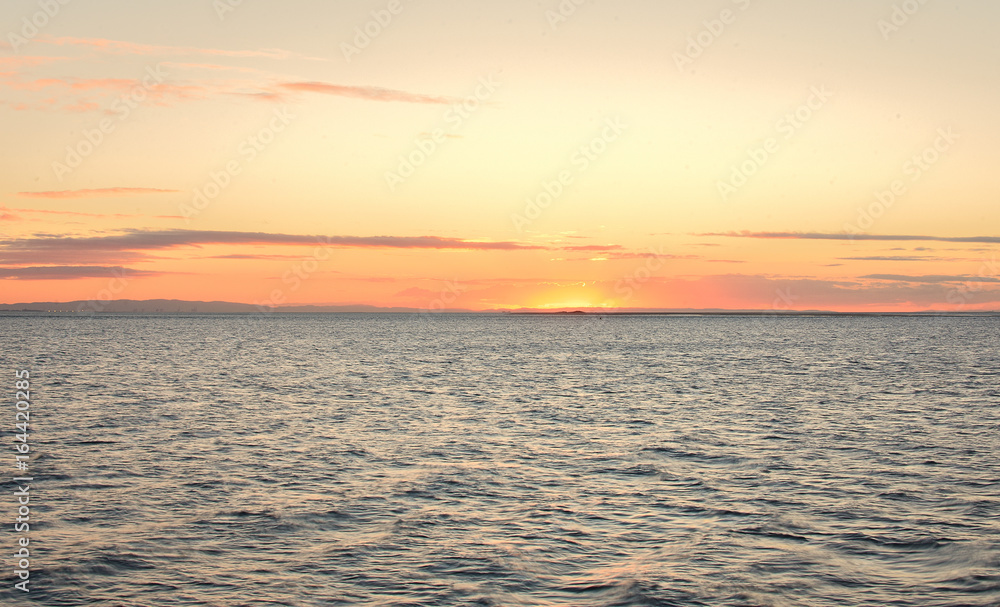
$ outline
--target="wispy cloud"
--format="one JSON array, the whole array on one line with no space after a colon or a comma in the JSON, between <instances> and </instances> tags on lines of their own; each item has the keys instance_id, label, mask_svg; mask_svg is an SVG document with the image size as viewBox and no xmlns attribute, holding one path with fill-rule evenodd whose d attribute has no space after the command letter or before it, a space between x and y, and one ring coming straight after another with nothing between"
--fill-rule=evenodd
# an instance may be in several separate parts
<instances>
[{"instance_id":1,"label":"wispy cloud","mask_svg":"<svg viewBox=\"0 0 1000 607\"><path fill-rule=\"evenodd\" d=\"M23 220L23 218L10 212L12 209L0 208L0 221L19 221Z\"/></svg>"},{"instance_id":2,"label":"wispy cloud","mask_svg":"<svg viewBox=\"0 0 1000 607\"><path fill-rule=\"evenodd\" d=\"M107 89L123 91L127 90L136 85L136 80L120 78L83 78L67 77L65 78L39 78L32 80L11 80L5 83L6 87L13 90L19 90L35 92L48 88L64 88L76 92Z\"/></svg>"},{"instance_id":3,"label":"wispy cloud","mask_svg":"<svg viewBox=\"0 0 1000 607\"><path fill-rule=\"evenodd\" d=\"M299 92L308 92L386 102L399 102L437 104L449 104L454 102L452 98L412 93L404 91L378 87L342 85L317 82L290 82L277 85L280 89Z\"/></svg>"},{"instance_id":4,"label":"wispy cloud","mask_svg":"<svg viewBox=\"0 0 1000 607\"><path fill-rule=\"evenodd\" d=\"M0 75L5 76L16 75L26 68L69 60L68 58L59 57L37 56L0 56Z\"/></svg>"},{"instance_id":5,"label":"wispy cloud","mask_svg":"<svg viewBox=\"0 0 1000 607\"><path fill-rule=\"evenodd\" d=\"M119 234L103 236L79 237L45 237L12 239L0 242L0 254L6 251L137 251L218 245L330 246L337 247L362 248L445 249L510 251L515 250L538 250L546 247L507 241L480 241L432 236L412 237L382 236L333 236L297 235L257 232L175 230L152 231L148 230L129 230Z\"/></svg>"},{"instance_id":6,"label":"wispy cloud","mask_svg":"<svg viewBox=\"0 0 1000 607\"><path fill-rule=\"evenodd\" d=\"M173 82L160 82L146 91L151 103L162 105L176 101L202 100L220 96L250 97L261 101L280 102L297 93L314 93L379 102L393 102L447 105L456 102L453 98L405 91L383 87L312 82L295 82L275 83L245 78L240 79L199 78L181 84ZM78 112L99 110L103 106L89 97L106 94L128 95L142 81L128 78L100 78L52 77L28 79L11 73L0 73L5 88L34 95L35 99L13 102L0 100L0 104L6 105L17 111L62 109L66 111Z\"/></svg>"},{"instance_id":7,"label":"wispy cloud","mask_svg":"<svg viewBox=\"0 0 1000 607\"><path fill-rule=\"evenodd\" d=\"M212 63L200 63L169 61L165 61L161 64L167 68L186 70L197 70L213 72L231 72L240 73L271 78L275 77L275 72L267 71L261 69L249 67L232 65L227 65Z\"/></svg>"},{"instance_id":8,"label":"wispy cloud","mask_svg":"<svg viewBox=\"0 0 1000 607\"><path fill-rule=\"evenodd\" d=\"M566 246L560 247L560 250L581 252L582 251L599 251L599 252L620 250L624 248L620 245L573 245L571 246Z\"/></svg>"},{"instance_id":9,"label":"wispy cloud","mask_svg":"<svg viewBox=\"0 0 1000 607\"><path fill-rule=\"evenodd\" d=\"M151 45L118 40L97 38L61 37L39 37L39 42L57 46L81 47L112 54L179 56L189 55L214 56L237 58L262 58L278 60L300 59L315 61L331 61L326 58L314 57L287 50L274 48L250 50L231 50L184 46Z\"/></svg>"},{"instance_id":10,"label":"wispy cloud","mask_svg":"<svg viewBox=\"0 0 1000 607\"><path fill-rule=\"evenodd\" d=\"M954 275L933 275L913 276L889 274L872 274L859 277L867 279L929 284L952 283L1000 283L1000 279L993 277Z\"/></svg>"},{"instance_id":11,"label":"wispy cloud","mask_svg":"<svg viewBox=\"0 0 1000 607\"><path fill-rule=\"evenodd\" d=\"M301 260L305 258L301 255L264 254L229 254L227 255L218 255L204 257L207 259L244 260Z\"/></svg>"},{"instance_id":12,"label":"wispy cloud","mask_svg":"<svg viewBox=\"0 0 1000 607\"><path fill-rule=\"evenodd\" d=\"M431 236L415 237L380 236L325 236L281 234L257 232L178 230L130 230L93 236L81 236L46 234L0 240L0 264L9 266L48 265L113 265L156 261L168 252L215 245L250 246L333 247L337 248L455 250L478 251L518 251L547 249L542 246L506 241L483 241ZM302 258L298 256L283 257L264 252L237 250L223 257L235 260L244 259L249 260Z\"/></svg>"},{"instance_id":13,"label":"wispy cloud","mask_svg":"<svg viewBox=\"0 0 1000 607\"><path fill-rule=\"evenodd\" d=\"M142 85L142 79L118 78L80 78L72 77L25 79L17 75L0 74L3 78L2 87L23 92L30 97L16 102L0 100L0 105L5 105L16 111L27 111L36 110L49 111L59 109L70 112L86 112L104 110L108 115L115 112L105 104L95 101L93 96L120 95L130 95L136 87ZM219 92L220 85L216 83L209 85L162 82L143 89L153 105L164 106L173 101L204 99Z\"/></svg>"},{"instance_id":14,"label":"wispy cloud","mask_svg":"<svg viewBox=\"0 0 1000 607\"><path fill-rule=\"evenodd\" d=\"M89 278L105 278L125 274L131 277L150 277L162 275L164 273L130 269L119 267L85 266L32 266L34 267L11 268L0 268L0 279L31 280L73 280Z\"/></svg>"},{"instance_id":15,"label":"wispy cloud","mask_svg":"<svg viewBox=\"0 0 1000 607\"><path fill-rule=\"evenodd\" d=\"M701 237L722 237L768 239L784 239L854 241L924 241L964 243L1000 244L1000 236L953 237L919 235L888 235L802 232L744 232L707 233L695 234Z\"/></svg>"},{"instance_id":16,"label":"wispy cloud","mask_svg":"<svg viewBox=\"0 0 1000 607\"><path fill-rule=\"evenodd\" d=\"M113 214L91 213L75 211L48 210L42 209L12 208L0 207L0 220L16 221L25 220L19 215L42 215L89 218L118 219L123 219L144 218L149 216L138 214ZM184 220L184 217L177 215L157 215L152 217L156 219Z\"/></svg>"},{"instance_id":17,"label":"wispy cloud","mask_svg":"<svg viewBox=\"0 0 1000 607\"><path fill-rule=\"evenodd\" d=\"M48 250L11 250L0 248L0 266L12 266L25 267L43 265L76 265L105 266L110 265L142 263L158 259L154 256L146 253L134 251L100 251Z\"/></svg>"},{"instance_id":18,"label":"wispy cloud","mask_svg":"<svg viewBox=\"0 0 1000 607\"><path fill-rule=\"evenodd\" d=\"M107 196L117 196L170 193L178 193L179 190L153 188L131 187L113 187L111 188L87 189L52 191L30 192L17 192L18 196L29 198L62 199Z\"/></svg>"},{"instance_id":19,"label":"wispy cloud","mask_svg":"<svg viewBox=\"0 0 1000 607\"><path fill-rule=\"evenodd\" d=\"M839 260L848 261L888 261L917 262L938 261L943 259L924 256L860 256L858 257L846 257L838 258Z\"/></svg>"},{"instance_id":20,"label":"wispy cloud","mask_svg":"<svg viewBox=\"0 0 1000 607\"><path fill-rule=\"evenodd\" d=\"M898 256L866 256L846 257L836 258L842 261L877 261L900 262L955 262L959 261L968 262L976 261L974 259L953 257L927 256L912 256L900 255Z\"/></svg>"}]
</instances>

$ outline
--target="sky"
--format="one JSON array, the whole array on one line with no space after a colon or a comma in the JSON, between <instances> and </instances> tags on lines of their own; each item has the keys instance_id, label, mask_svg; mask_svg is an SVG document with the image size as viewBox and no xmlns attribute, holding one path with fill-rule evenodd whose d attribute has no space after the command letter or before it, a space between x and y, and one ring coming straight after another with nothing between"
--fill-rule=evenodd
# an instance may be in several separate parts
<instances>
[{"instance_id":1,"label":"sky","mask_svg":"<svg viewBox=\"0 0 1000 607\"><path fill-rule=\"evenodd\" d=\"M507 0L503 2L256 0L5 0L0 7L0 164L0 303L159 298L277 305L366 305L423 309L727 309L859 311L1000 310L1000 208L998 87L1000 3L984 0L733 0L670 2L643 0Z\"/></svg>"}]
</instances>

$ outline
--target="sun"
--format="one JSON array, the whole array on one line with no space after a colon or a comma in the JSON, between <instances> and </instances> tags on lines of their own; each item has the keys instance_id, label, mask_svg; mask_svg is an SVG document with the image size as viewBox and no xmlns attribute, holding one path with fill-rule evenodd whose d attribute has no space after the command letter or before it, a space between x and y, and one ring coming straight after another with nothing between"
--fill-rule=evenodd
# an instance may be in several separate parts
<instances>
[{"instance_id":1,"label":"sun","mask_svg":"<svg viewBox=\"0 0 1000 607\"><path fill-rule=\"evenodd\" d=\"M594 308L604 308L608 307L608 303L596 303L586 300L579 299L575 300L570 300L559 302L553 302L540 305L537 308L549 310L571 309Z\"/></svg>"}]
</instances>

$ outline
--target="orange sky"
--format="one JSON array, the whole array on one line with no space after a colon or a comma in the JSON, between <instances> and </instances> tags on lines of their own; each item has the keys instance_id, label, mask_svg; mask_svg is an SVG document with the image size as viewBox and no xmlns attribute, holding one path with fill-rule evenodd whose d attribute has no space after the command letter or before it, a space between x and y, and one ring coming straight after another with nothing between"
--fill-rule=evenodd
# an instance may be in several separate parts
<instances>
[{"instance_id":1,"label":"orange sky","mask_svg":"<svg viewBox=\"0 0 1000 607\"><path fill-rule=\"evenodd\" d=\"M897 2L802 3L789 0L664 3L649 1L454 3L429 0L340 3L183 0L151 6L107 1L69 3L47 14L33 1L12 0L0 6L0 109L7 143L0 152L0 302L168 298L274 304L364 304L422 309L601 308L809 309L875 311L1000 309L1000 187L991 176L1000 159L995 74L1000 46L990 27L1000 19L1000 6L985 0L903 5Z\"/></svg>"}]
</instances>

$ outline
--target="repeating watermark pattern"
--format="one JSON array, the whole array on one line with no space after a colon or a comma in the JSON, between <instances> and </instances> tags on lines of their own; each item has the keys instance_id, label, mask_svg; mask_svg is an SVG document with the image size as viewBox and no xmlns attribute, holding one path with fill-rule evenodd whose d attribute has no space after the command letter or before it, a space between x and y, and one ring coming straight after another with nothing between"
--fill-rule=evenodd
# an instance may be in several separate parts
<instances>
[{"instance_id":1,"label":"repeating watermark pattern","mask_svg":"<svg viewBox=\"0 0 1000 607\"><path fill-rule=\"evenodd\" d=\"M281 276L281 286L270 291L263 300L255 299L252 303L255 309L240 316L229 337L225 350L220 357L226 367L232 369L238 368L249 359L246 344L258 338L267 328L267 320L273 318L282 306L289 304L289 295L296 292L320 270L320 264L330 259L332 246L329 237L320 236L310 256L291 265Z\"/></svg>"},{"instance_id":2,"label":"repeating watermark pattern","mask_svg":"<svg viewBox=\"0 0 1000 607\"><path fill-rule=\"evenodd\" d=\"M256 300L252 303L260 312L271 313L276 308L288 303L288 294L296 291L319 270L321 263L330 259L332 245L328 237L321 236L317 245L313 250L310 257L293 265L283 273L281 280L284 287L273 289L265 300Z\"/></svg>"},{"instance_id":3,"label":"repeating watermark pattern","mask_svg":"<svg viewBox=\"0 0 1000 607\"><path fill-rule=\"evenodd\" d=\"M385 171L384 180L393 193L400 185L413 176L418 168L424 165L441 147L450 135L461 128L471 116L481 108L500 86L494 73L481 78L473 93L460 102L452 104L444 114L443 119L450 131L438 127L424 136L418 136L414 141L414 149L408 153L397 156L397 168L393 171Z\"/></svg>"},{"instance_id":4,"label":"repeating watermark pattern","mask_svg":"<svg viewBox=\"0 0 1000 607\"><path fill-rule=\"evenodd\" d=\"M984 290L983 284L996 282L1000 275L1000 261L994 253L991 260L984 260L978 272L977 277L982 280L977 281L973 280L966 281L957 287L950 289L946 294L946 301L951 305L956 306L956 310L960 310L972 302L976 295Z\"/></svg>"},{"instance_id":5,"label":"repeating watermark pattern","mask_svg":"<svg viewBox=\"0 0 1000 607\"><path fill-rule=\"evenodd\" d=\"M85 327L82 320L92 318L99 314L107 311L110 304L117 299L132 284L132 278L128 275L129 269L122 267L110 268L110 277L105 286L96 292L91 299L78 303L73 315L77 319L67 324L63 338L68 342L73 340L75 335ZM102 332L117 331L122 330L117 323L110 323L101 328Z\"/></svg>"},{"instance_id":6,"label":"repeating watermark pattern","mask_svg":"<svg viewBox=\"0 0 1000 607\"><path fill-rule=\"evenodd\" d=\"M758 173L781 148L781 142L791 140L829 101L835 95L824 85L811 87L809 96L806 101L780 118L774 126L776 133L764 139L762 143L748 149L745 160L731 166L729 176L725 179L717 180L716 186L725 203L749 182L750 178Z\"/></svg>"},{"instance_id":7,"label":"repeating watermark pattern","mask_svg":"<svg viewBox=\"0 0 1000 607\"><path fill-rule=\"evenodd\" d=\"M227 349L220 358L230 368L239 367L246 359L244 344L260 335L265 319L272 318L279 308L289 303L289 295L299 290L307 280L319 271L321 263L330 259L332 246L327 237L321 236L309 257L303 259L291 265L281 276L282 286L271 290L263 300L253 300L252 305L256 308L241 317L240 323L230 335Z\"/></svg>"},{"instance_id":8,"label":"repeating watermark pattern","mask_svg":"<svg viewBox=\"0 0 1000 607\"><path fill-rule=\"evenodd\" d=\"M704 54L707 49L724 34L724 32L738 20L739 13L729 8L723 8L717 18L704 21L702 30L687 38L687 45L683 52L673 52L673 58L678 70L682 72ZM751 6L751 0L732 0L740 12L745 11Z\"/></svg>"},{"instance_id":9,"label":"repeating watermark pattern","mask_svg":"<svg viewBox=\"0 0 1000 607\"><path fill-rule=\"evenodd\" d=\"M226 18L228 14L235 12L238 8L242 6L245 0L213 0L212 5L218 17L220 22L223 22Z\"/></svg>"},{"instance_id":10,"label":"repeating watermark pattern","mask_svg":"<svg viewBox=\"0 0 1000 607\"><path fill-rule=\"evenodd\" d=\"M546 10L545 16L552 30L556 30L559 26L568 22L583 5L587 3L587 0L561 0L555 9Z\"/></svg>"},{"instance_id":11,"label":"repeating watermark pattern","mask_svg":"<svg viewBox=\"0 0 1000 607\"><path fill-rule=\"evenodd\" d=\"M651 249L643 264L615 283L614 292L623 296L619 301L619 307L624 303L630 300L635 294L646 283L663 267L665 255L662 244L658 250Z\"/></svg>"},{"instance_id":12,"label":"repeating watermark pattern","mask_svg":"<svg viewBox=\"0 0 1000 607\"><path fill-rule=\"evenodd\" d=\"M26 45L38 35L61 11L63 7L69 4L73 0L38 0L37 5L40 9L31 15L22 18L20 30L9 32L7 38L14 52L19 53L20 48Z\"/></svg>"},{"instance_id":13,"label":"repeating watermark pattern","mask_svg":"<svg viewBox=\"0 0 1000 607\"><path fill-rule=\"evenodd\" d=\"M783 289L779 288L775 290L775 296L772 302L770 310L757 318L762 322L766 322L770 329L774 327L779 316L786 312L793 311L795 302L801 298L793 292L791 288Z\"/></svg>"},{"instance_id":14,"label":"repeating watermark pattern","mask_svg":"<svg viewBox=\"0 0 1000 607\"><path fill-rule=\"evenodd\" d=\"M892 35L899 31L911 21L911 20L929 0L906 0L900 4L894 4L891 13L887 19L880 19L877 24L880 32L884 40L888 41Z\"/></svg>"},{"instance_id":15,"label":"repeating watermark pattern","mask_svg":"<svg viewBox=\"0 0 1000 607\"><path fill-rule=\"evenodd\" d=\"M857 207L857 217L855 223L845 223L842 230L850 236L861 234L868 230L902 197L909 193L909 189L904 179L898 179L891 182L888 188L874 192L875 200L864 206ZM903 176L910 178L910 183L916 183L936 164L942 160L957 142L959 137L951 127L937 129L937 136L932 143L906 161L902 167Z\"/></svg>"},{"instance_id":16,"label":"repeating watermark pattern","mask_svg":"<svg viewBox=\"0 0 1000 607\"><path fill-rule=\"evenodd\" d=\"M443 282L437 297L430 301L413 316L420 325L424 327L436 316L444 314L450 308L454 308L461 297L469 291L467 287L461 284L458 279Z\"/></svg>"},{"instance_id":17,"label":"repeating watermark pattern","mask_svg":"<svg viewBox=\"0 0 1000 607\"><path fill-rule=\"evenodd\" d=\"M567 188L573 184L577 177L585 172L602 156L608 151L609 147L623 135L628 127L617 117L605 119L605 126L600 134L581 146L571 154L569 167L561 170L551 179L546 179L541 182L540 191L533 196L529 196L521 213L511 214L511 220L516 231L521 233L536 220L557 200L563 195Z\"/></svg>"},{"instance_id":18,"label":"repeating watermark pattern","mask_svg":"<svg viewBox=\"0 0 1000 607\"><path fill-rule=\"evenodd\" d=\"M371 12L371 19L362 25L355 26L355 35L351 41L341 43L340 48L345 59L349 64L353 57L360 54L372 44L395 20L404 10L405 6L402 0L389 0L385 7Z\"/></svg>"},{"instance_id":19,"label":"repeating watermark pattern","mask_svg":"<svg viewBox=\"0 0 1000 607\"><path fill-rule=\"evenodd\" d=\"M190 203L182 203L179 207L179 212L184 218L186 223L190 223L191 218L201 213L219 196L229 187L235 178L242 173L245 166L251 163L276 139L278 134L284 131L296 117L285 107L274 110L273 115L268 124L256 133L246 138L235 149L240 158L235 158L227 162L221 170L210 172L205 182L194 189Z\"/></svg>"},{"instance_id":20,"label":"repeating watermark pattern","mask_svg":"<svg viewBox=\"0 0 1000 607\"><path fill-rule=\"evenodd\" d=\"M421 309L417 314L418 321L427 322L433 314L442 314L448 308L454 307L463 294L469 291L467 288L456 279L449 281L445 281L440 290L439 296L429 302L426 307Z\"/></svg>"},{"instance_id":21,"label":"repeating watermark pattern","mask_svg":"<svg viewBox=\"0 0 1000 607\"><path fill-rule=\"evenodd\" d=\"M452 281L446 281L440 292L440 296L433 300L425 310L426 312L440 311L454 305L457 301L467 290L464 286L459 283L457 279Z\"/></svg>"},{"instance_id":22,"label":"repeating watermark pattern","mask_svg":"<svg viewBox=\"0 0 1000 607\"><path fill-rule=\"evenodd\" d=\"M164 82L168 74L163 68L161 63L146 68L146 73L127 94L122 94L110 104L108 111L116 115L117 120L110 118L104 118L94 128L84 129L81 138L74 144L66 146L66 154L62 162L56 160L52 164L52 169L58 181L62 182L64 178L78 168L105 142L107 137L113 133L121 123L127 120L135 109L149 97L151 91Z\"/></svg>"},{"instance_id":23,"label":"repeating watermark pattern","mask_svg":"<svg viewBox=\"0 0 1000 607\"><path fill-rule=\"evenodd\" d=\"M112 269L112 277L109 281L106 287L97 292L95 298L79 304L76 311L80 315L92 315L105 310L109 302L113 301L116 297L128 287L130 281L126 274L126 269L122 267Z\"/></svg>"},{"instance_id":24,"label":"repeating watermark pattern","mask_svg":"<svg viewBox=\"0 0 1000 607\"><path fill-rule=\"evenodd\" d=\"M16 589L28 592L30 580L30 560L31 556L30 543L31 504L30 485L34 478L29 475L29 467L31 447L29 440L31 405L30 391L31 387L29 370L15 371L15 385L16 395L14 429L15 468L17 473L13 480L16 484L15 496L17 500L16 512L17 516L14 520L14 531L21 534L17 540L18 550L14 555L16 560L14 570L18 580L14 585Z\"/></svg>"}]
</instances>

